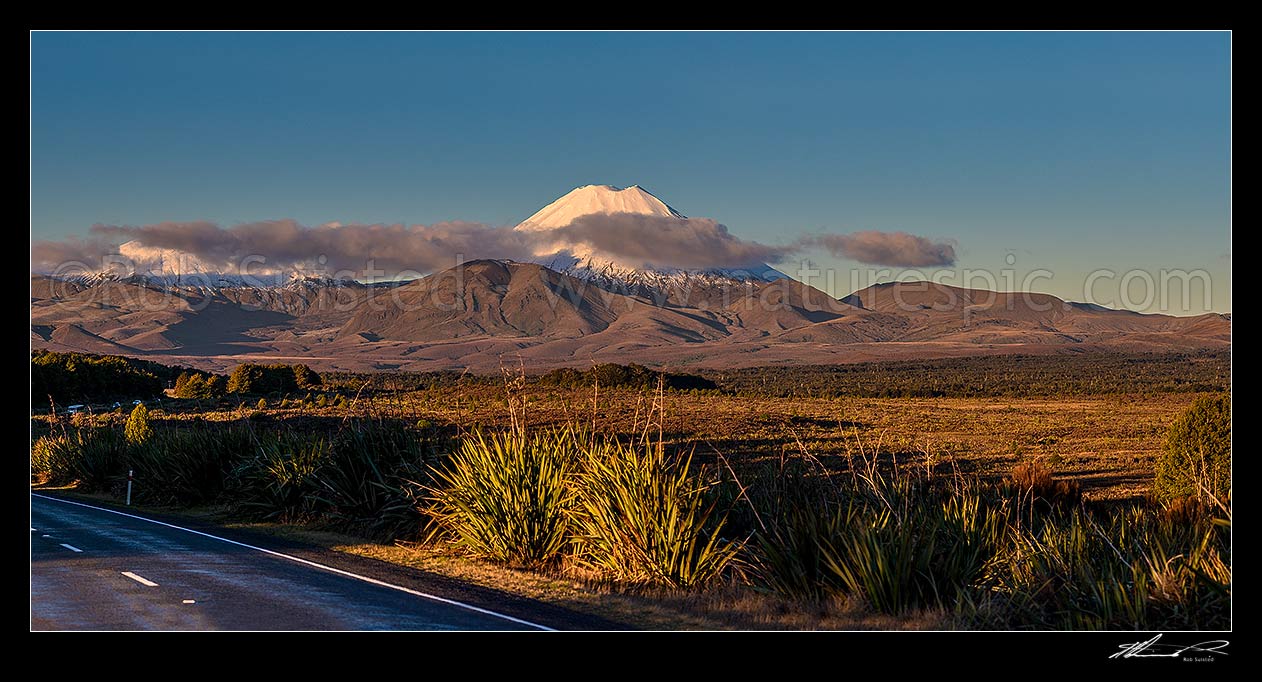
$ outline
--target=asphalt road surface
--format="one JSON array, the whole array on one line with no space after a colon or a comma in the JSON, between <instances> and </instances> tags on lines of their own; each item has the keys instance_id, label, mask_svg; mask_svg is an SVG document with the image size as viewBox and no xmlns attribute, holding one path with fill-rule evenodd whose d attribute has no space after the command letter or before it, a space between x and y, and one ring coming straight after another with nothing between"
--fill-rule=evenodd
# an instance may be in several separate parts
<instances>
[{"instance_id":1,"label":"asphalt road surface","mask_svg":"<svg viewBox=\"0 0 1262 682\"><path fill-rule=\"evenodd\" d=\"M540 605L549 626L535 620L530 605L517 598L509 615L498 610L495 595L478 594L466 601L430 591L422 573L369 560L305 553L268 541L207 529L185 528L175 520L156 520L147 515L111 509L34 493L31 502L31 629L36 630L545 630L568 626L605 630L607 623L572 622Z\"/></svg>"}]
</instances>

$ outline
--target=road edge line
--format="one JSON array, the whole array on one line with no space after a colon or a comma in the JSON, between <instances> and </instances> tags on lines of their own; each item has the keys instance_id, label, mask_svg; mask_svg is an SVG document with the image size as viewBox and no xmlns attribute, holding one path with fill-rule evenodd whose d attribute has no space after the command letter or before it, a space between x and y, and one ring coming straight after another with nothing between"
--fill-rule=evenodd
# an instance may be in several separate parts
<instances>
[{"instance_id":1,"label":"road edge line","mask_svg":"<svg viewBox=\"0 0 1262 682\"><path fill-rule=\"evenodd\" d=\"M544 631L555 631L555 629L542 625L470 604L405 587L291 555L204 532L153 519L111 509L36 493L32 493L33 497L87 508L114 514L182 531L253 550L372 584L392 589L433 601L450 605Z\"/></svg>"}]
</instances>

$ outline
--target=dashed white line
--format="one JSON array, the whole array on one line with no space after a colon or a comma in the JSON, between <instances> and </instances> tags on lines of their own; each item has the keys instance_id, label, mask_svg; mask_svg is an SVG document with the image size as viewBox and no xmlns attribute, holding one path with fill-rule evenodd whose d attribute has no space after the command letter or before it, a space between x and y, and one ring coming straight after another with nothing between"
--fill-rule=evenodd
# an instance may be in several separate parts
<instances>
[{"instance_id":1,"label":"dashed white line","mask_svg":"<svg viewBox=\"0 0 1262 682\"><path fill-rule=\"evenodd\" d=\"M272 550L160 521L115 510L33 493L33 497L113 514L186 532L222 542L257 551L277 557L362 581L413 595L425 599L446 604L512 622L543 631L552 631L552 628L480 607L401 586Z\"/></svg>"},{"instance_id":2,"label":"dashed white line","mask_svg":"<svg viewBox=\"0 0 1262 682\"><path fill-rule=\"evenodd\" d=\"M51 535L45 534L41 536L44 538L51 538Z\"/></svg>"},{"instance_id":3,"label":"dashed white line","mask_svg":"<svg viewBox=\"0 0 1262 682\"><path fill-rule=\"evenodd\" d=\"M121 574L143 585L150 587L158 587L158 584L134 573L129 571L123 571Z\"/></svg>"},{"instance_id":4,"label":"dashed white line","mask_svg":"<svg viewBox=\"0 0 1262 682\"><path fill-rule=\"evenodd\" d=\"M181 601L184 604L196 604L195 600L191 599L185 599Z\"/></svg>"},{"instance_id":5,"label":"dashed white line","mask_svg":"<svg viewBox=\"0 0 1262 682\"><path fill-rule=\"evenodd\" d=\"M67 543L60 543L60 547L61 546L73 552L80 553L84 551Z\"/></svg>"},{"instance_id":6,"label":"dashed white line","mask_svg":"<svg viewBox=\"0 0 1262 682\"><path fill-rule=\"evenodd\" d=\"M30 532L36 532L37 530L37 529L32 527L30 530L32 531Z\"/></svg>"}]
</instances>

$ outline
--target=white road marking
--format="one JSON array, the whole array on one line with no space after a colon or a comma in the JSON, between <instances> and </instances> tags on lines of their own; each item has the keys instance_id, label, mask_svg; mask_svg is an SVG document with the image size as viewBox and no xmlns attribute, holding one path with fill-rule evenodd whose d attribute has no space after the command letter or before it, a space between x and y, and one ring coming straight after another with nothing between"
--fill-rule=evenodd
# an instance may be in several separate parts
<instances>
[{"instance_id":1,"label":"white road marking","mask_svg":"<svg viewBox=\"0 0 1262 682\"><path fill-rule=\"evenodd\" d=\"M84 550L82 550L73 546L65 543L62 543L59 545L73 552L80 553Z\"/></svg>"},{"instance_id":2,"label":"white road marking","mask_svg":"<svg viewBox=\"0 0 1262 682\"><path fill-rule=\"evenodd\" d=\"M158 587L159 585L141 576L129 571L123 571L121 574L143 585L150 587Z\"/></svg>"},{"instance_id":3,"label":"white road marking","mask_svg":"<svg viewBox=\"0 0 1262 682\"><path fill-rule=\"evenodd\" d=\"M191 599L186 599L181 602L184 604L196 604L195 600Z\"/></svg>"},{"instance_id":4,"label":"white road marking","mask_svg":"<svg viewBox=\"0 0 1262 682\"><path fill-rule=\"evenodd\" d=\"M37 530L37 529L32 527L30 530L32 531L30 532L36 532Z\"/></svg>"},{"instance_id":5,"label":"white road marking","mask_svg":"<svg viewBox=\"0 0 1262 682\"><path fill-rule=\"evenodd\" d=\"M233 545L249 549L358 580L413 595L425 599L461 608L544 631L555 631L552 628L487 609L451 599L415 590L309 560L184 527L115 510L48 496L33 494L31 496L47 500L91 509L134 519L186 532Z\"/></svg>"},{"instance_id":6,"label":"white road marking","mask_svg":"<svg viewBox=\"0 0 1262 682\"><path fill-rule=\"evenodd\" d=\"M44 538L51 538L51 535L45 534L41 536Z\"/></svg>"}]
</instances>

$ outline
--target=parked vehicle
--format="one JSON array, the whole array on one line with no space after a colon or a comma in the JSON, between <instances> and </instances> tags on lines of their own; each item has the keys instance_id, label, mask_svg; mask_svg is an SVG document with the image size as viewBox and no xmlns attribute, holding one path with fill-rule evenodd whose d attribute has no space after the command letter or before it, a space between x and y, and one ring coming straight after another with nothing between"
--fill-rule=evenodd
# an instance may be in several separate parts
<instances>
[{"instance_id":1,"label":"parked vehicle","mask_svg":"<svg viewBox=\"0 0 1262 682\"><path fill-rule=\"evenodd\" d=\"M86 407L82 404L78 404L74 405L67 406L67 413L72 415L82 412Z\"/></svg>"}]
</instances>

